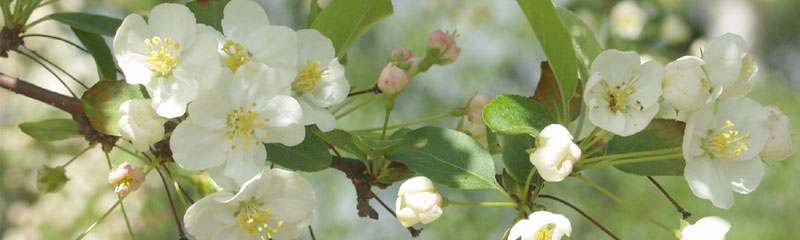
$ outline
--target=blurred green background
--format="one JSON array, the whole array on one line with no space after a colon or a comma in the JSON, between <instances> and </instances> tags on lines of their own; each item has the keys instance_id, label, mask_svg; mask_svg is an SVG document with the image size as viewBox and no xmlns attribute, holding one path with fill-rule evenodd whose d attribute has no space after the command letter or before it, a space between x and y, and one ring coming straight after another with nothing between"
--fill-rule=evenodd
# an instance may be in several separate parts
<instances>
[{"instance_id":1,"label":"blurred green background","mask_svg":"<svg viewBox=\"0 0 800 240\"><path fill-rule=\"evenodd\" d=\"M347 76L356 89L371 87L389 53L394 47L407 47L422 55L428 33L438 28L458 30L462 54L455 64L435 68L414 78L411 88L399 98L392 122L415 119L446 111L463 104L478 91L492 94L509 93L531 95L535 88L543 56L526 20L513 0L441 0L411 1L395 0L395 14L381 22L354 45L349 54ZM760 66L751 96L765 105L777 105L791 118L795 140L800 126L800 22L797 16L800 0L711 0L707 1L653 0L636 1L646 15L643 33L637 40L622 40L609 26L609 14L618 1L556 1L572 10L594 29L599 39L608 47L637 51L664 64L678 57L690 54L694 40L712 38L727 32L738 33L746 39ZM35 171L45 165L55 166L63 163L87 145L84 141L36 142L16 128L19 123L68 116L45 105L0 89L0 239L70 239L85 230L116 199L106 181L107 167L101 151L94 148L66 169L71 180L61 192L41 195L35 191ZM734 207L728 211L715 208L707 201L694 197L682 177L661 177L657 178L672 195L693 214L692 222L703 216L716 215L729 220L733 227L727 239L796 239L795 227L800 225L800 195L798 153L789 160L770 163L759 189L750 195L737 195ZM410 239L408 233L373 201L382 218L376 221L356 216L354 188L339 171L328 170L306 175L313 183L318 199L313 225L318 239ZM604 196L573 178L560 183L548 185L543 192L571 200L624 239L673 239L669 234L622 210ZM436 222L426 226L420 239L499 239L516 214L510 210L497 208L469 208L453 206ZM160 180L152 173L142 191L135 192L125 202L138 239L176 239L176 233ZM677 228L679 215L645 178L629 175L613 169L588 170L587 175L635 205L637 209ZM145 13L160 0L62 0L52 6L38 11L34 18L56 11L82 11L121 17L132 12ZM92 59L65 44L32 38L25 43L89 83L97 81ZM300 29L306 26L308 0L260 0L273 23ZM0 59L0 72L29 80L41 86L65 93L57 81L40 67L13 53L10 58ZM575 212L547 200L541 200L548 210L566 215L573 223L573 239L607 239L605 235ZM374 104L339 121L338 128L353 129L381 125L383 104ZM121 213L116 212L91 232L87 239L128 239ZM454 199L501 200L497 193L489 191L461 191L442 189L446 196ZM76 39L67 28L48 21L28 31ZM393 204L397 186L376 192L385 201ZM116 152L112 154L113 162L136 161ZM677 17L681 24L664 27L668 15ZM435 123L441 126L455 127L457 118ZM301 239L311 239L306 233Z\"/></svg>"}]
</instances>

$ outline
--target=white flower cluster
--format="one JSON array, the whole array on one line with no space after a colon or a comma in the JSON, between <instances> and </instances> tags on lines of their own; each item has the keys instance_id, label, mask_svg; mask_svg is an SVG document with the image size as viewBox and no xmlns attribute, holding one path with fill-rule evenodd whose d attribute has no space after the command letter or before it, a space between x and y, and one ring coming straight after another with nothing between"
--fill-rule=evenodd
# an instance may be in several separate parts
<instances>
[{"instance_id":1,"label":"white flower cluster","mask_svg":"<svg viewBox=\"0 0 800 240\"><path fill-rule=\"evenodd\" d=\"M224 8L221 33L209 26L197 23L194 15L187 7L177 4L161 4L152 9L147 19L133 13L125 18L114 39L114 54L129 84L143 84L150 98L149 103L138 100L124 104L119 110L124 114L119 125L125 139L132 141L138 150L144 151L164 137L163 118L176 118L180 122L170 135L169 142L176 163L186 169L194 171L208 170L212 178L224 191L205 197L190 208L186 216L186 225L190 233L199 239L294 239L310 222L314 196L310 186L297 174L281 170L265 170L266 150L263 143L278 143L290 146L300 144L305 136L305 126L315 124L322 132L335 129L336 120L327 108L344 100L350 89L343 66L338 62L332 42L316 30L306 29L296 31L288 27L271 25L266 13L258 3L250 0L232 0Z\"/></svg>"},{"instance_id":2,"label":"white flower cluster","mask_svg":"<svg viewBox=\"0 0 800 240\"><path fill-rule=\"evenodd\" d=\"M764 160L781 160L786 158L794 151L787 117L775 107L765 107L746 97L751 88L751 78L758 69L752 58L747 52L744 40L736 34L726 34L705 45L702 57L685 56L663 67L652 61L641 63L637 53L608 50L600 54L592 63L591 76L586 85L584 95L591 123L605 130L620 136L629 136L644 130L659 112L673 111L675 119L686 123L682 149L686 164L684 175L695 195L701 198L710 200L715 206L727 209L733 205L733 192L745 194L755 191L764 175Z\"/></svg>"}]
</instances>

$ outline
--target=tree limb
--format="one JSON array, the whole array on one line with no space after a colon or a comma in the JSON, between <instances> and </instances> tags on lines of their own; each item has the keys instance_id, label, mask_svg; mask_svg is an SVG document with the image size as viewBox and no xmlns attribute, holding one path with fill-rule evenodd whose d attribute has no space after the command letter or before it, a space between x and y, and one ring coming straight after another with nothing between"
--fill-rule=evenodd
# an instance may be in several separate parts
<instances>
[{"instance_id":1,"label":"tree limb","mask_svg":"<svg viewBox=\"0 0 800 240\"><path fill-rule=\"evenodd\" d=\"M25 81L5 74L0 71L0 87L4 88L16 93L42 102L74 115L77 114L84 114L84 110L82 104L79 99L63 95L40 87Z\"/></svg>"}]
</instances>

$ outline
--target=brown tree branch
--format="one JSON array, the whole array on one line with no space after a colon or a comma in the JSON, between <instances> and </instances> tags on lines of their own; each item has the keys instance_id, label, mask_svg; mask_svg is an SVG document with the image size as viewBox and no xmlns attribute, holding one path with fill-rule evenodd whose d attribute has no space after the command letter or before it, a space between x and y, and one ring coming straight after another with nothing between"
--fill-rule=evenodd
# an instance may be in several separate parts
<instances>
[{"instance_id":1,"label":"brown tree branch","mask_svg":"<svg viewBox=\"0 0 800 240\"><path fill-rule=\"evenodd\" d=\"M75 114L83 114L84 110L82 104L79 99L63 95L40 87L19 79L0 72L0 87L4 88L16 93L42 102L74 115Z\"/></svg>"}]
</instances>

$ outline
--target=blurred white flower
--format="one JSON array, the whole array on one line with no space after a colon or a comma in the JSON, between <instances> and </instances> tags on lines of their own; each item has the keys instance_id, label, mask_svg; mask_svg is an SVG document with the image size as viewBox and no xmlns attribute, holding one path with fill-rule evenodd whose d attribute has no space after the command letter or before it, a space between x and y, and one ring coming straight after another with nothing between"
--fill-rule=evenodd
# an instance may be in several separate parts
<instances>
[{"instance_id":1,"label":"blurred white flower","mask_svg":"<svg viewBox=\"0 0 800 240\"><path fill-rule=\"evenodd\" d=\"M298 44L298 60L295 64L299 72L292 85L293 92L303 108L306 125L315 124L323 131L329 131L335 129L336 119L326 108L342 102L346 99L350 89L349 83L345 76L345 69L339 62L335 55L333 44L329 39L316 30L310 29L305 29L297 32Z\"/></svg>"},{"instance_id":2,"label":"blurred white flower","mask_svg":"<svg viewBox=\"0 0 800 240\"><path fill-rule=\"evenodd\" d=\"M581 154L581 150L577 145L572 142L573 138L567 129L561 125L557 124L551 124L543 129L539 134L537 138L537 149L529 157L531 162L536 168L536 170L543 179L550 182L557 182L561 181L569 175L572 171L573 166L580 158Z\"/></svg>"},{"instance_id":3,"label":"blurred white flower","mask_svg":"<svg viewBox=\"0 0 800 240\"><path fill-rule=\"evenodd\" d=\"M596 126L620 136L628 136L636 133L644 129L659 111L659 105L658 101L661 96L662 68L658 63L651 61L640 65L640 57L634 52L624 52L612 49L603 52L594 59L591 68L591 76L584 91L584 101L588 108L590 121Z\"/></svg>"},{"instance_id":4,"label":"blurred white flower","mask_svg":"<svg viewBox=\"0 0 800 240\"><path fill-rule=\"evenodd\" d=\"M164 138L164 131L163 122L151 106L150 101L145 99L126 100L118 109L122 113L117 124L122 138L131 141L136 150L144 152L148 150L150 146Z\"/></svg>"},{"instance_id":5,"label":"blurred white flower","mask_svg":"<svg viewBox=\"0 0 800 240\"><path fill-rule=\"evenodd\" d=\"M233 76L226 76L215 90L207 92L189 106L189 117L177 126L172 135L170 142L174 160L182 167L194 171L223 166L223 174L240 184L257 174L265 164L266 151L262 143L280 143L290 146L298 144L305 138L305 130L303 126L303 113L300 105L294 98L290 97L293 75L283 70L254 63L241 66Z\"/></svg>"},{"instance_id":6,"label":"blurred white flower","mask_svg":"<svg viewBox=\"0 0 800 240\"><path fill-rule=\"evenodd\" d=\"M441 216L443 212L442 205L442 197L438 192L430 179L423 176L418 176L407 180L402 183L398 191L398 196L396 201L395 210L399 222L405 227L409 227L419 223L426 224L433 222Z\"/></svg>"},{"instance_id":7,"label":"blurred white flower","mask_svg":"<svg viewBox=\"0 0 800 240\"><path fill-rule=\"evenodd\" d=\"M707 44L707 40L704 38L698 38L693 41L690 45L688 52L690 55L698 57L702 57L702 55L703 47Z\"/></svg>"},{"instance_id":8,"label":"blurred white flower","mask_svg":"<svg viewBox=\"0 0 800 240\"><path fill-rule=\"evenodd\" d=\"M713 216L702 218L695 223L687 226L682 229L680 233L680 240L723 240L728 231L730 230L731 226L729 222L721 218Z\"/></svg>"},{"instance_id":9,"label":"blurred white flower","mask_svg":"<svg viewBox=\"0 0 800 240\"><path fill-rule=\"evenodd\" d=\"M310 184L297 173L279 169L265 169L243 184L237 193L223 191L214 193L201 199L188 208L184 217L184 224L188 233L198 239L224 239L257 240L269 239L278 240L286 240L297 239L311 223L314 208L315 196Z\"/></svg>"},{"instance_id":10,"label":"blurred white flower","mask_svg":"<svg viewBox=\"0 0 800 240\"><path fill-rule=\"evenodd\" d=\"M145 176L143 172L139 169L133 166L129 162L124 162L115 169L109 173L108 177L108 181L115 187L114 190L117 195L122 196L126 196L131 192L135 191L142 185L145 180Z\"/></svg>"},{"instance_id":11,"label":"blurred white flower","mask_svg":"<svg viewBox=\"0 0 800 240\"><path fill-rule=\"evenodd\" d=\"M391 63L388 63L383 69L380 74L377 84L378 88L384 93L390 95L397 95L408 87L410 80L406 72L402 69Z\"/></svg>"},{"instance_id":12,"label":"blurred white flower","mask_svg":"<svg viewBox=\"0 0 800 240\"><path fill-rule=\"evenodd\" d=\"M677 44L682 43L688 40L691 36L691 30L687 23L679 16L674 14L671 14L664 18L661 27L660 31L663 39L667 42L671 44Z\"/></svg>"},{"instance_id":13,"label":"blurred white flower","mask_svg":"<svg viewBox=\"0 0 800 240\"><path fill-rule=\"evenodd\" d=\"M762 159L767 161L784 160L790 156L794 151L794 143L790 131L790 123L788 117L779 109L775 106L768 106L765 107L767 114L767 125L769 132L766 144L760 155Z\"/></svg>"},{"instance_id":14,"label":"blurred white flower","mask_svg":"<svg viewBox=\"0 0 800 240\"><path fill-rule=\"evenodd\" d=\"M132 14L127 16L118 30L114 38L114 54L120 67L125 74L127 82L131 84L143 84L147 89L158 114L163 117L172 118L185 114L187 104L194 99L200 90L205 89L211 86L215 77L220 71L219 60L216 54L216 42L213 36L197 30L205 27L195 22L194 16L187 7L177 4L165 3L152 8L147 24L141 15Z\"/></svg>"},{"instance_id":15,"label":"blurred white flower","mask_svg":"<svg viewBox=\"0 0 800 240\"><path fill-rule=\"evenodd\" d=\"M757 188L764 174L764 165L761 161L759 154L766 144L769 131L767 127L767 112L758 102L745 98L731 98L720 101L718 108L710 104L697 111L688 119L684 135L682 149L686 163L684 175L693 193L699 198L711 200L714 206L727 209L733 205L733 192L748 194Z\"/></svg>"},{"instance_id":16,"label":"blurred white flower","mask_svg":"<svg viewBox=\"0 0 800 240\"><path fill-rule=\"evenodd\" d=\"M612 31L617 35L625 39L632 40L638 39L647 20L647 14L635 1L627 0L619 2L612 8L610 18Z\"/></svg>"},{"instance_id":17,"label":"blurred white flower","mask_svg":"<svg viewBox=\"0 0 800 240\"><path fill-rule=\"evenodd\" d=\"M537 211L529 215L527 219L523 219L514 224L510 230L507 240L560 240L566 236L568 239L571 234L571 224L567 218L559 214L555 214L545 211Z\"/></svg>"}]
</instances>

